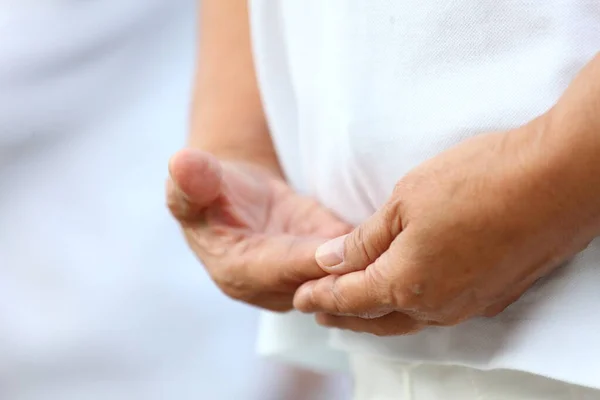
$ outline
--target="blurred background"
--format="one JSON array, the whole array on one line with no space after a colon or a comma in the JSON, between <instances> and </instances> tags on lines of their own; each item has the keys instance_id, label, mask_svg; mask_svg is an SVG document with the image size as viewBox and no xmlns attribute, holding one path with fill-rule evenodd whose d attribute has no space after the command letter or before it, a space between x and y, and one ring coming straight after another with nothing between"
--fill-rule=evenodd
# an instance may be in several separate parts
<instances>
[{"instance_id":1,"label":"blurred background","mask_svg":"<svg viewBox=\"0 0 600 400\"><path fill-rule=\"evenodd\" d=\"M226 299L212 284L186 246L163 201L168 157L185 143L195 57L197 3L193 0L0 0L0 400L178 399L243 400L332 400L348 398L348 382L342 377L324 376L261 359L254 354L258 311Z\"/></svg>"}]
</instances>

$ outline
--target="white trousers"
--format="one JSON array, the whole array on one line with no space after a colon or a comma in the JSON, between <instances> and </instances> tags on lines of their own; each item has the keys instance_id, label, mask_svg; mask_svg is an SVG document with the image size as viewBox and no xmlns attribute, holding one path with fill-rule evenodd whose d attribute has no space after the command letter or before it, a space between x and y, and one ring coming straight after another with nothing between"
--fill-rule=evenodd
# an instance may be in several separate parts
<instances>
[{"instance_id":1,"label":"white trousers","mask_svg":"<svg viewBox=\"0 0 600 400\"><path fill-rule=\"evenodd\" d=\"M518 371L502 370L482 371L464 367L427 364L411 365L396 361L365 355L354 354L350 356L355 382L354 400L596 400L600 400L600 391L573 385L539 376Z\"/></svg>"}]
</instances>

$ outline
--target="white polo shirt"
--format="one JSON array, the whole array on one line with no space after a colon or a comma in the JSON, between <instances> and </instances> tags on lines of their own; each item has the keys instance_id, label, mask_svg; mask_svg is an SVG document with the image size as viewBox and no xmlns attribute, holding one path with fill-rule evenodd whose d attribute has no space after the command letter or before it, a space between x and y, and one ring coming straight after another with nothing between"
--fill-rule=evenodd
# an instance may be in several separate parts
<instances>
[{"instance_id":1,"label":"white polo shirt","mask_svg":"<svg viewBox=\"0 0 600 400\"><path fill-rule=\"evenodd\" d=\"M596 55L600 41L600 2L593 0L500 1L496 0L371 1L323 0L285 1L253 0L251 13L254 47L258 75L271 130L285 169L297 189L313 196L355 225L363 221L387 200L397 180L412 168L454 144L479 133L515 128L531 120L552 106L578 71ZM600 348L598 344L600 292L600 241L595 241L578 257L531 289L525 296L495 319L475 319L452 328L432 328L413 336L381 338L356 333L318 330L309 317L292 315L264 317L261 352L316 365L325 363L332 368L345 364L339 353L326 353L327 342L339 350L381 355L411 362L463 365L480 369L502 368L526 371L577 384L600 388Z\"/></svg>"}]
</instances>

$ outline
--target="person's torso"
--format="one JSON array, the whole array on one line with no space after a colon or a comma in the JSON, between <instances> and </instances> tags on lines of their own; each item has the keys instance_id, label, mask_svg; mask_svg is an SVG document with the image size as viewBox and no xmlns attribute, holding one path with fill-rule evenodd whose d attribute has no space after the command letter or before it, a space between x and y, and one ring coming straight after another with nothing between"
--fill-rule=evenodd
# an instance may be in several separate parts
<instances>
[{"instance_id":1,"label":"person's torso","mask_svg":"<svg viewBox=\"0 0 600 400\"><path fill-rule=\"evenodd\" d=\"M312 195L352 223L359 224L385 202L398 179L418 164L466 138L482 133L518 127L539 115L553 105L577 72L596 54L600 40L600 3L596 0L564 0L348 1L273 2L257 0L252 2L253 39L258 76L274 140L291 181L300 190ZM582 384L600 387L600 367L595 360L600 356L595 340L600 321L593 318L600 296L600 242L596 241L580 256L533 288L519 301L495 319L477 319L452 328L433 328L414 336L383 339L345 332L335 332L335 343L345 349L380 353L407 360L461 364L481 368L508 368L524 370Z\"/></svg>"}]
</instances>

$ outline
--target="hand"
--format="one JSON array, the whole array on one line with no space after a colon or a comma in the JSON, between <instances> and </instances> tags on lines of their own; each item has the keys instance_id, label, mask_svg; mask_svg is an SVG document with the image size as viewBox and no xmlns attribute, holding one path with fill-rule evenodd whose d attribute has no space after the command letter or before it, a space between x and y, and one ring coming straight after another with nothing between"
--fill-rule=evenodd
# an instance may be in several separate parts
<instances>
[{"instance_id":1,"label":"hand","mask_svg":"<svg viewBox=\"0 0 600 400\"><path fill-rule=\"evenodd\" d=\"M584 227L582 215L561 177L561 169L544 153L544 121L537 120L522 128L504 133L491 133L475 137L422 164L399 181L389 201L368 220L348 235L329 242L317 251L317 258L323 269L333 275L302 285L296 294L294 305L301 311L320 314L316 318L323 325L382 335L396 335L416 332L429 325L454 325L474 316L494 316L519 298L532 284L588 245L595 235Z\"/></svg>"},{"instance_id":2,"label":"hand","mask_svg":"<svg viewBox=\"0 0 600 400\"><path fill-rule=\"evenodd\" d=\"M315 249L327 239L349 232L351 228L313 200L298 195L276 174L263 167L256 165L233 162L221 162L209 154L195 150L187 149L176 154L170 161L170 179L167 183L167 203L172 213L180 222L189 245L203 263L212 278L223 292L232 298L258 306L277 311L289 310L292 306L293 293L303 282L325 276L325 272L318 266L314 258Z\"/></svg>"}]
</instances>

